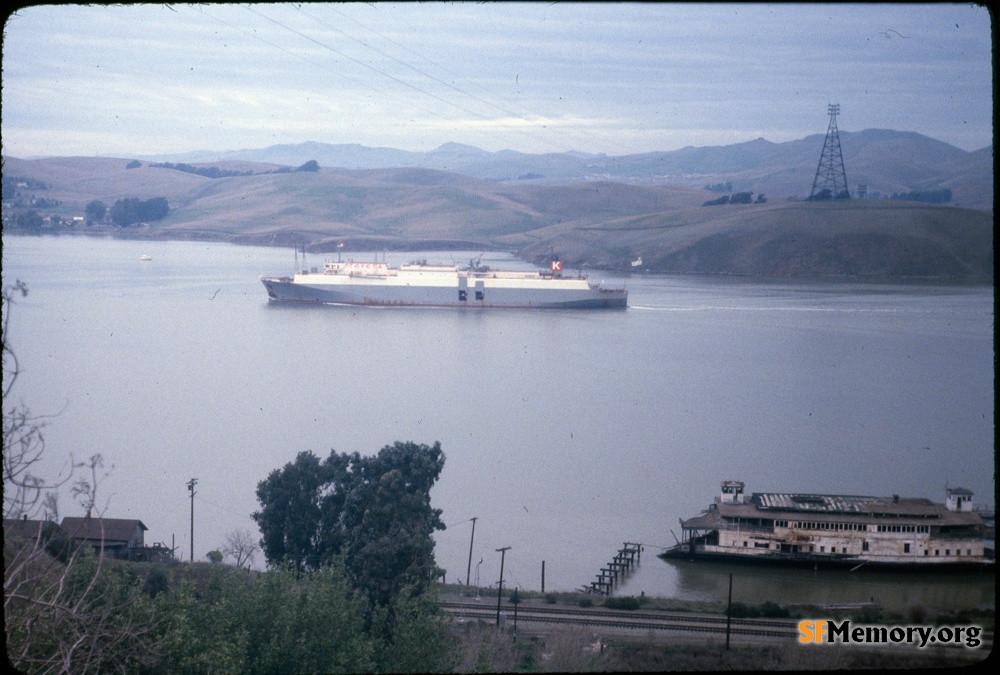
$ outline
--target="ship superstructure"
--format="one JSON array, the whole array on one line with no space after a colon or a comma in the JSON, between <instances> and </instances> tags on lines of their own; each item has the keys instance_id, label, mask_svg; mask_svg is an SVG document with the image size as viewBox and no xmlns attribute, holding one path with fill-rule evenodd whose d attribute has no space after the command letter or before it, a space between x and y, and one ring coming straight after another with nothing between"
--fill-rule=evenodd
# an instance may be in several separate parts
<instances>
[{"instance_id":1,"label":"ship superstructure","mask_svg":"<svg viewBox=\"0 0 1000 675\"><path fill-rule=\"evenodd\" d=\"M696 557L835 564L855 566L861 564L880 566L980 566L992 564L994 549L987 537L983 520L973 505L973 492L960 488L948 488L944 505L921 498L855 496L789 493L754 493L748 497L743 494L744 484L739 481L724 481L714 503L699 516L681 521L682 541L665 553L664 557Z\"/></svg>"}]
</instances>

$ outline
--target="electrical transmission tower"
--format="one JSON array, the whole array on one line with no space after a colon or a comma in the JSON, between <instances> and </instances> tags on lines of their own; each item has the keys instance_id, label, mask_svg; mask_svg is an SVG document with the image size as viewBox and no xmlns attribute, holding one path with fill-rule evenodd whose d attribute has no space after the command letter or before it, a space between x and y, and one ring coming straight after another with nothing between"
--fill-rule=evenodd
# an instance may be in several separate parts
<instances>
[{"instance_id":1,"label":"electrical transmission tower","mask_svg":"<svg viewBox=\"0 0 1000 675\"><path fill-rule=\"evenodd\" d=\"M830 120L816 174L809 199L850 199L836 119L840 111L840 104L829 104L828 109Z\"/></svg>"}]
</instances>

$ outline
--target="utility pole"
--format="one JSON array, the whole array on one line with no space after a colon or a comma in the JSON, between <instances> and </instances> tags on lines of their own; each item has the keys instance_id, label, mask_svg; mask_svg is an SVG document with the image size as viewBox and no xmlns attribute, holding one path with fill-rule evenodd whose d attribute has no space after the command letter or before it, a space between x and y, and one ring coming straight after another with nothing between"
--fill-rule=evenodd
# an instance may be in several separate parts
<instances>
[{"instance_id":1,"label":"utility pole","mask_svg":"<svg viewBox=\"0 0 1000 675\"><path fill-rule=\"evenodd\" d=\"M733 575L731 571L729 574L729 589L727 605L726 643L726 650L730 650L730 640L731 618L732 596L732 579Z\"/></svg>"},{"instance_id":2,"label":"utility pole","mask_svg":"<svg viewBox=\"0 0 1000 675\"><path fill-rule=\"evenodd\" d=\"M188 488L191 494L191 506L190 541L190 559L193 563L194 537L194 499L195 493L194 488L197 483L197 478L192 478L187 485Z\"/></svg>"},{"instance_id":3,"label":"utility pole","mask_svg":"<svg viewBox=\"0 0 1000 675\"><path fill-rule=\"evenodd\" d=\"M478 517L471 518L472 522L472 534L470 540L470 545L467 572L466 586L468 587L470 582L471 564L472 555L475 529L475 525Z\"/></svg>"},{"instance_id":4,"label":"utility pole","mask_svg":"<svg viewBox=\"0 0 1000 675\"><path fill-rule=\"evenodd\" d=\"M511 548L510 546L496 549L497 552L501 552L502 556L501 561L500 579L498 589L497 619L496 621L498 627L500 624L500 609L502 592L505 552Z\"/></svg>"}]
</instances>

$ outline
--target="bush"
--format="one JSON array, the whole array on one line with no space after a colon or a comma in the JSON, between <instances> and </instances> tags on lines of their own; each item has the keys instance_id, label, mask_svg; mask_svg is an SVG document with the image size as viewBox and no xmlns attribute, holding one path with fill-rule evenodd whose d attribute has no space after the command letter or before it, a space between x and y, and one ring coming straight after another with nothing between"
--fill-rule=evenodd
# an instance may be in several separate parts
<instances>
[{"instance_id":1,"label":"bush","mask_svg":"<svg viewBox=\"0 0 1000 675\"><path fill-rule=\"evenodd\" d=\"M639 609L641 604L639 599L633 596L628 596L626 597L610 597L605 600L604 605L606 608L624 610L635 610Z\"/></svg>"},{"instance_id":2,"label":"bush","mask_svg":"<svg viewBox=\"0 0 1000 675\"><path fill-rule=\"evenodd\" d=\"M775 603L769 601L761 604L759 615L766 618L790 618L790 611L786 608L781 607Z\"/></svg>"},{"instance_id":3,"label":"bush","mask_svg":"<svg viewBox=\"0 0 1000 675\"><path fill-rule=\"evenodd\" d=\"M552 593L547 593L544 597L546 604L557 604L557 599L556 595Z\"/></svg>"},{"instance_id":4,"label":"bush","mask_svg":"<svg viewBox=\"0 0 1000 675\"><path fill-rule=\"evenodd\" d=\"M578 605L582 608L588 608L593 606L593 602L591 598L587 597L579 599Z\"/></svg>"}]
</instances>

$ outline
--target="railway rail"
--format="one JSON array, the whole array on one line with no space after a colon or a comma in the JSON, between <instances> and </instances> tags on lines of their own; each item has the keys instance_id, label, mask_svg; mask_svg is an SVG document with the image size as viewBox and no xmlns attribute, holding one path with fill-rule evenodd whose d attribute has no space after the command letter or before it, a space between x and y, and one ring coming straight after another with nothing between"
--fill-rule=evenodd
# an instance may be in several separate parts
<instances>
[{"instance_id":1,"label":"railway rail","mask_svg":"<svg viewBox=\"0 0 1000 675\"><path fill-rule=\"evenodd\" d=\"M517 610L517 621L577 625L624 629L666 631L681 631L695 633L726 633L726 616L682 613L618 611L614 610L543 607L521 604ZM730 633L737 636L794 640L798 638L797 621L785 620L733 618L731 622ZM442 602L440 607L451 614L468 619L479 619L494 620L496 616L496 606L470 603ZM507 616L507 621L512 620L513 608L508 606L503 609Z\"/></svg>"},{"instance_id":2,"label":"railway rail","mask_svg":"<svg viewBox=\"0 0 1000 675\"><path fill-rule=\"evenodd\" d=\"M725 635L727 631L727 618L723 615L701 614L682 612L652 612L541 606L523 603L517 607L516 621L523 623L589 626L596 628L672 632L690 635ZM797 619L732 618L728 629L731 636L742 641L779 641L796 642L800 636ZM496 621L497 605L457 602L442 602L441 607L451 615L468 620ZM991 649L993 641L993 630L986 630L982 636L982 648ZM502 609L508 623L514 620L514 607L505 604ZM939 644L945 648L962 646L959 644Z\"/></svg>"}]
</instances>

